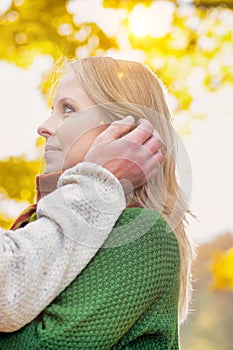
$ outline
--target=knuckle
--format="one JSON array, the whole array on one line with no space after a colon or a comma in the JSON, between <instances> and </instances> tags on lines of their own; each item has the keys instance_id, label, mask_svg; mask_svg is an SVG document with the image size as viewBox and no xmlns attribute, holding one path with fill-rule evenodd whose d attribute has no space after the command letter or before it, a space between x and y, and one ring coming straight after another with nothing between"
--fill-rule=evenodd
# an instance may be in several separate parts
<instances>
[{"instance_id":1,"label":"knuckle","mask_svg":"<svg viewBox=\"0 0 233 350\"><path fill-rule=\"evenodd\" d=\"M94 142L97 140L99 141L104 140L104 139L106 136L106 135L102 133L98 135L97 136Z\"/></svg>"},{"instance_id":2,"label":"knuckle","mask_svg":"<svg viewBox=\"0 0 233 350\"><path fill-rule=\"evenodd\" d=\"M157 130L154 130L153 132L153 136L157 141L159 144L162 144L162 139L160 135Z\"/></svg>"},{"instance_id":3,"label":"knuckle","mask_svg":"<svg viewBox=\"0 0 233 350\"><path fill-rule=\"evenodd\" d=\"M112 127L116 130L121 130L123 126L119 124L113 124Z\"/></svg>"},{"instance_id":4,"label":"knuckle","mask_svg":"<svg viewBox=\"0 0 233 350\"><path fill-rule=\"evenodd\" d=\"M110 126L110 131L111 129L115 129L119 130L124 126L123 123L118 122L120 121L114 121Z\"/></svg>"},{"instance_id":5,"label":"knuckle","mask_svg":"<svg viewBox=\"0 0 233 350\"><path fill-rule=\"evenodd\" d=\"M143 129L148 132L153 133L154 129L153 125L147 120L145 119L140 119L140 122L139 127Z\"/></svg>"},{"instance_id":6,"label":"knuckle","mask_svg":"<svg viewBox=\"0 0 233 350\"><path fill-rule=\"evenodd\" d=\"M162 144L162 140L156 137L153 138L155 143L160 147Z\"/></svg>"}]
</instances>

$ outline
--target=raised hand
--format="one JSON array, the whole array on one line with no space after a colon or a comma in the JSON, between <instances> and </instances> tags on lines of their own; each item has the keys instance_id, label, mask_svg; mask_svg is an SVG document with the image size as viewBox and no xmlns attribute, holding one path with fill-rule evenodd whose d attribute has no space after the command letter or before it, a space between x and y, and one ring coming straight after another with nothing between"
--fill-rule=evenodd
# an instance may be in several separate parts
<instances>
[{"instance_id":1,"label":"raised hand","mask_svg":"<svg viewBox=\"0 0 233 350\"><path fill-rule=\"evenodd\" d=\"M162 142L160 136L151 123L144 119L139 119L136 128L135 125L134 117L129 116L119 121L114 122L97 137L83 160L96 163L104 167L114 174L121 182L126 194L134 188L135 189L141 186L157 173L158 164L162 161L163 157L160 149Z\"/></svg>"}]
</instances>

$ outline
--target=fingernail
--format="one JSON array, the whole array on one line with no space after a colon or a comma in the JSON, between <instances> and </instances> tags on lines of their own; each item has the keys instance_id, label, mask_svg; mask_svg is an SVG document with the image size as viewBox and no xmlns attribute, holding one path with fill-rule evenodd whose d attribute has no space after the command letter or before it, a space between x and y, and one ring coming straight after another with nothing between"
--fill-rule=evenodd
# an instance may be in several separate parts
<instances>
[{"instance_id":1,"label":"fingernail","mask_svg":"<svg viewBox=\"0 0 233 350\"><path fill-rule=\"evenodd\" d=\"M132 116L128 116L123 119L123 120L127 122L134 122L134 117Z\"/></svg>"}]
</instances>

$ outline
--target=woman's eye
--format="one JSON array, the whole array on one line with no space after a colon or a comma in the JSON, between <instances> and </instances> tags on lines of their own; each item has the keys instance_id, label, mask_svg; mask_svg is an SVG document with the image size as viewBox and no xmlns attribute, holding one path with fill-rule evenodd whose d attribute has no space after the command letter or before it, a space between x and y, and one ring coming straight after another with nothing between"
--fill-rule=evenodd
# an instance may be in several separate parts
<instances>
[{"instance_id":1,"label":"woman's eye","mask_svg":"<svg viewBox=\"0 0 233 350\"><path fill-rule=\"evenodd\" d=\"M64 108L64 113L70 113L74 112L74 110L71 106L67 105L65 105Z\"/></svg>"}]
</instances>

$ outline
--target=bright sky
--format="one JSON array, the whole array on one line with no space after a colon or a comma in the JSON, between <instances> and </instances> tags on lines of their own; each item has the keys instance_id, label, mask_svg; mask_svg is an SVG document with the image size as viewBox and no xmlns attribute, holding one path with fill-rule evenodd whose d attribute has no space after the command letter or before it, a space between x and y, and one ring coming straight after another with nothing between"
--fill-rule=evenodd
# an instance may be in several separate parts
<instances>
[{"instance_id":1,"label":"bright sky","mask_svg":"<svg viewBox=\"0 0 233 350\"><path fill-rule=\"evenodd\" d=\"M183 139L190 157L192 166L193 182L191 208L199 216L199 224L193 221L190 230L194 238L202 242L223 232L233 232L233 207L232 203L233 195L233 187L232 183L233 175L233 161L230 150L233 150L233 136L232 138L233 122L232 104L233 96L233 88L225 89L205 98L209 101L209 109L206 114L206 121L195 121L191 122L191 128L192 134ZM202 104L202 98L198 103Z\"/></svg>"},{"instance_id":2,"label":"bright sky","mask_svg":"<svg viewBox=\"0 0 233 350\"><path fill-rule=\"evenodd\" d=\"M0 91L1 113L0 117L2 128L0 128L0 159L12 155L20 155L25 152L29 157L33 158L35 155L34 145L35 141L38 136L36 129L40 122L48 116L48 110L38 87L41 80L41 73L47 69L51 63L51 60L47 57L41 57L43 56L37 58L29 69L25 70L5 61L0 61Z\"/></svg>"},{"instance_id":3,"label":"bright sky","mask_svg":"<svg viewBox=\"0 0 233 350\"><path fill-rule=\"evenodd\" d=\"M193 181L192 188L191 209L199 218L199 224L192 219L189 232L197 242L204 242L221 233L228 231L233 232L233 207L232 203L233 193L232 181L233 177L233 160L229 152L233 149L233 139L232 135L233 125L233 86L228 86L211 95L204 92L196 99L192 109L205 111L206 121L193 120L190 124L192 135L185 136L183 140L191 161ZM39 56L28 70L24 70L4 61L0 61L0 97L1 107L0 150L0 159L11 155L16 156L25 153L30 159L36 155L34 144L37 136L36 128L47 116L49 112L38 88L42 73L50 67L52 61L47 57ZM94 13L96 22L107 31L117 32L119 20L125 16L124 11L100 10L101 0L95 0L95 10L89 11L88 6L89 0L79 0L79 5L83 8L79 12L79 16L76 20L82 22L92 19ZM109 50L108 54L117 58L121 57L127 59L142 59L142 54L132 50L126 45L120 53ZM181 114L175 118L175 125L178 131L190 116L186 114ZM17 215L20 209L14 203L13 207L9 202L6 206L8 212L13 216ZM197 80L201 72L196 71L193 77L189 77L191 86ZM77 1L70 1L70 12ZM107 15L108 21L103 20L103 11ZM172 17L172 7L168 15Z\"/></svg>"}]
</instances>

